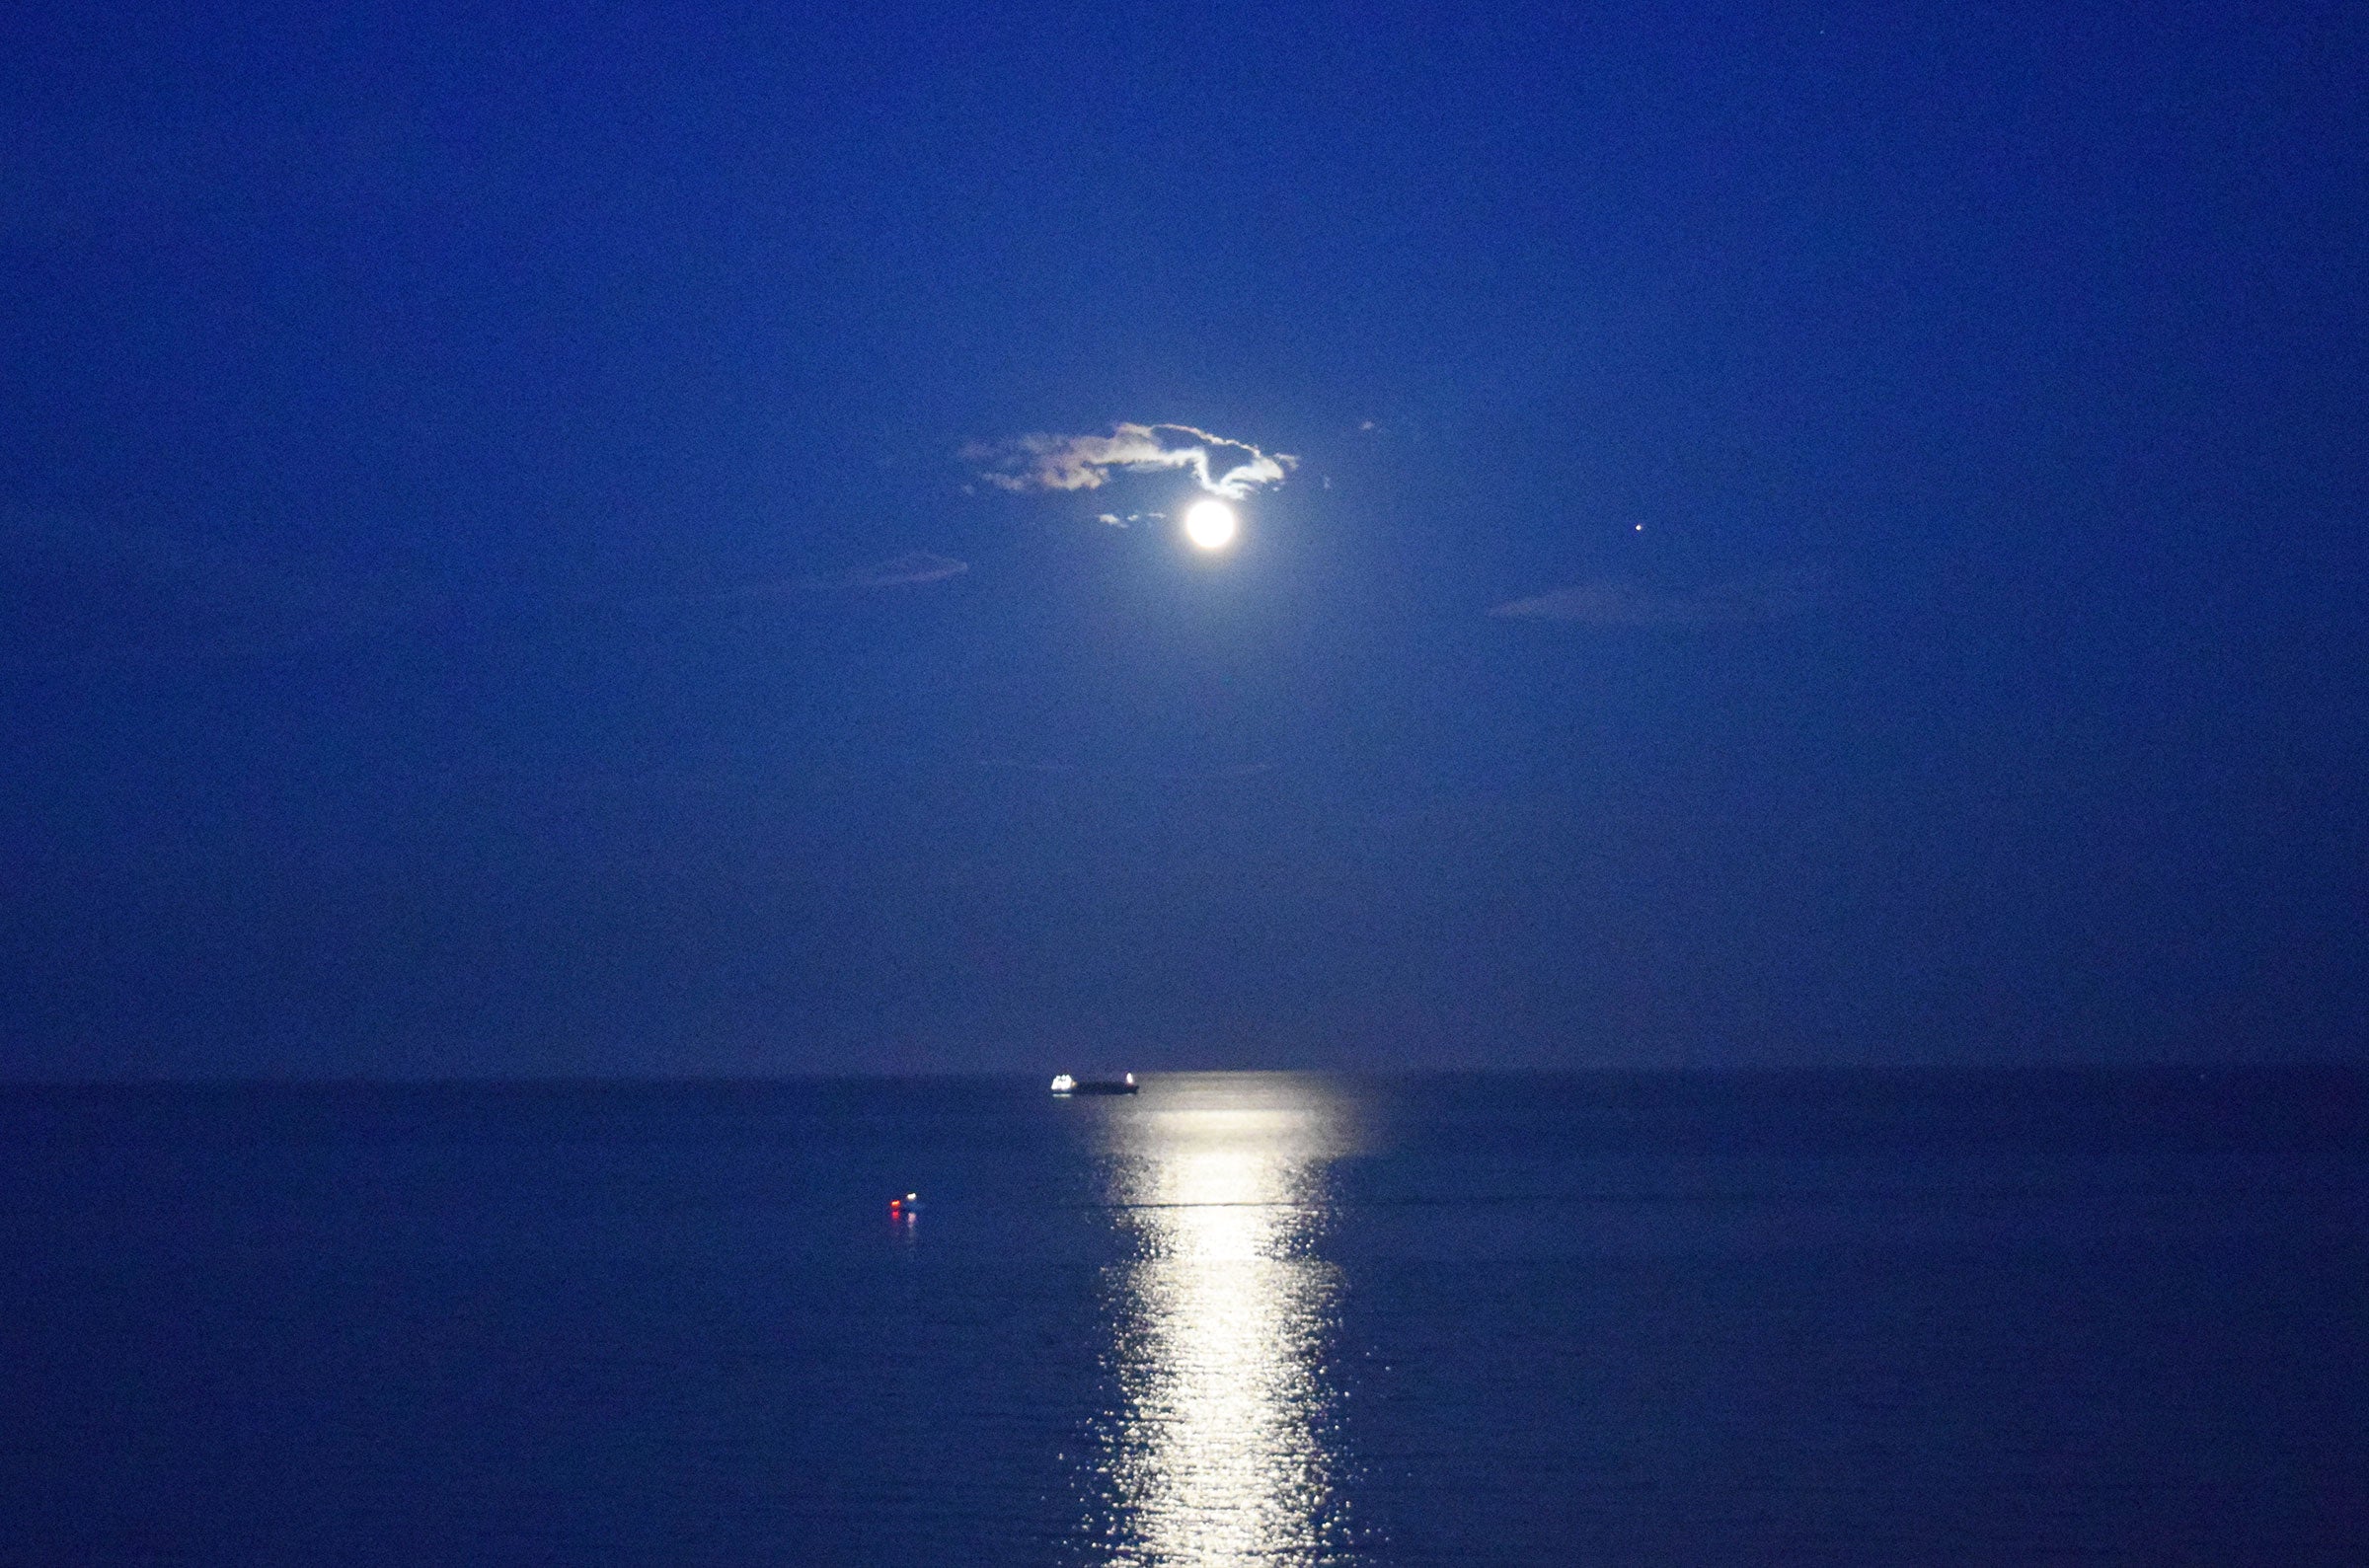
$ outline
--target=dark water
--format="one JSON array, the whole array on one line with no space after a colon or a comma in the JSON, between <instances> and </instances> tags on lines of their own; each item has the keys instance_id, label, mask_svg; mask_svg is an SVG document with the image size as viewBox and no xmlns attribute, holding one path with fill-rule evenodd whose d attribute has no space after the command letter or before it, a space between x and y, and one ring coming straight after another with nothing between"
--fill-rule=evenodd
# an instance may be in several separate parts
<instances>
[{"instance_id":1,"label":"dark water","mask_svg":"<svg viewBox=\"0 0 2369 1568\"><path fill-rule=\"evenodd\" d=\"M1034 1083L0 1089L0 1563L417 1564L1715 1563L2369 1563L2369 1079L2355 1073L2212 1073L1344 1081L1281 1076L1164 1077L1137 1098L1056 1103ZM911 1188L925 1205L908 1225L885 1202Z\"/></svg>"}]
</instances>

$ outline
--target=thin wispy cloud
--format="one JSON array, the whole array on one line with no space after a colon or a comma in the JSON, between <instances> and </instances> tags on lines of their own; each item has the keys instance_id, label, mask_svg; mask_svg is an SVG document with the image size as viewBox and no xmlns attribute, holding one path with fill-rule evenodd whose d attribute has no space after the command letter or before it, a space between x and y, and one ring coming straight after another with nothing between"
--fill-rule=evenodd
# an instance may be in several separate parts
<instances>
[{"instance_id":1,"label":"thin wispy cloud","mask_svg":"<svg viewBox=\"0 0 2369 1568\"><path fill-rule=\"evenodd\" d=\"M1086 765L1071 762L1026 758L1005 754L971 758L975 766L996 771L1077 779L1082 781L1117 784L1136 783L1218 783L1251 780L1276 771L1275 763L1261 761L1194 768L1149 768L1119 764Z\"/></svg>"},{"instance_id":2,"label":"thin wispy cloud","mask_svg":"<svg viewBox=\"0 0 2369 1568\"><path fill-rule=\"evenodd\" d=\"M968 561L931 552L911 551L880 560L833 572L754 584L726 591L714 597L730 600L768 600L819 592L875 590L938 582L969 570Z\"/></svg>"},{"instance_id":3,"label":"thin wispy cloud","mask_svg":"<svg viewBox=\"0 0 2369 1568\"><path fill-rule=\"evenodd\" d=\"M968 571L967 561L927 551L912 551L848 571L837 578L834 585L862 589L872 589L936 582Z\"/></svg>"},{"instance_id":4,"label":"thin wispy cloud","mask_svg":"<svg viewBox=\"0 0 2369 1568\"><path fill-rule=\"evenodd\" d=\"M1669 591L1644 587L1627 579L1609 578L1556 589L1496 605L1488 612L1490 616L1605 627L1689 626L1773 621L1801 613L1814 606L1823 575L1812 568L1793 568L1732 580L1698 589Z\"/></svg>"},{"instance_id":5,"label":"thin wispy cloud","mask_svg":"<svg viewBox=\"0 0 2369 1568\"><path fill-rule=\"evenodd\" d=\"M970 444L960 454L984 483L1015 492L1073 491L1102 487L1115 474L1188 470L1203 490L1231 499L1241 500L1262 485L1280 484L1299 459L1181 424L1119 422L1108 435L1033 433L999 442Z\"/></svg>"},{"instance_id":6,"label":"thin wispy cloud","mask_svg":"<svg viewBox=\"0 0 2369 1568\"><path fill-rule=\"evenodd\" d=\"M994 756L974 759L976 766L990 770L1053 776L1065 776L1079 772L1074 765L1057 762L1017 758L1009 756Z\"/></svg>"},{"instance_id":7,"label":"thin wispy cloud","mask_svg":"<svg viewBox=\"0 0 2369 1568\"><path fill-rule=\"evenodd\" d=\"M1268 762L1254 762L1201 770L1165 772L1155 776L1163 780L1175 782L1227 781L1252 779L1274 771L1276 765Z\"/></svg>"}]
</instances>

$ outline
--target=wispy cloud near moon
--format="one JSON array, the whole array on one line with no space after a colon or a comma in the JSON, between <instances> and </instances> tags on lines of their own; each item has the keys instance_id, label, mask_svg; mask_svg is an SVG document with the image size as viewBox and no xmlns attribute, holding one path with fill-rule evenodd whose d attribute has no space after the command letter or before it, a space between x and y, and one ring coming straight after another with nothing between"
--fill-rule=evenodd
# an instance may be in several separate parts
<instances>
[{"instance_id":1,"label":"wispy cloud near moon","mask_svg":"<svg viewBox=\"0 0 2369 1568\"><path fill-rule=\"evenodd\" d=\"M1811 568L1794 568L1684 591L1657 591L1624 579L1608 579L1557 589L1500 604L1488 611L1490 616L1610 627L1731 624L1775 620L1800 613L1812 607L1823 575Z\"/></svg>"},{"instance_id":2,"label":"wispy cloud near moon","mask_svg":"<svg viewBox=\"0 0 2369 1568\"><path fill-rule=\"evenodd\" d=\"M1280 484L1299 459L1181 424L1119 422L1108 435L1028 434L1002 442L970 444L960 454L985 483L1016 492L1091 490L1107 484L1112 472L1141 473L1188 469L1205 491L1240 500L1261 485Z\"/></svg>"},{"instance_id":3,"label":"wispy cloud near moon","mask_svg":"<svg viewBox=\"0 0 2369 1568\"><path fill-rule=\"evenodd\" d=\"M714 597L732 600L780 599L801 593L879 589L936 582L968 571L967 561L928 551L911 551L880 560L836 572L749 585Z\"/></svg>"},{"instance_id":4,"label":"wispy cloud near moon","mask_svg":"<svg viewBox=\"0 0 2369 1568\"><path fill-rule=\"evenodd\" d=\"M846 572L829 581L831 585L855 588L878 588L934 582L967 571L969 563L956 559L926 551L913 551Z\"/></svg>"}]
</instances>

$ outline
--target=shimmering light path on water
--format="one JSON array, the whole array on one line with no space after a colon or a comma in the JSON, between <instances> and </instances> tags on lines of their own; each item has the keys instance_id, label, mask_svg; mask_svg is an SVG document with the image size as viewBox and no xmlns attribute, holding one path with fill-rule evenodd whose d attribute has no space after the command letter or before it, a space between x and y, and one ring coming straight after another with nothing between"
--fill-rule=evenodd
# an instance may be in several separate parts
<instances>
[{"instance_id":1,"label":"shimmering light path on water","mask_svg":"<svg viewBox=\"0 0 2369 1568\"><path fill-rule=\"evenodd\" d=\"M1272 1075L1210 1075L1167 1081L1160 1094L1115 1104L1106 1130L1106 1171L1115 1216L1136 1251L1108 1272L1113 1366L1121 1398L1091 1447L1089 1537L1105 1542L1115 1565L1310 1564L1345 1543L1336 1402L1324 1366L1337 1328L1337 1267L1317 1256L1331 1160L1341 1152L1341 1114L1323 1081Z\"/></svg>"}]
</instances>

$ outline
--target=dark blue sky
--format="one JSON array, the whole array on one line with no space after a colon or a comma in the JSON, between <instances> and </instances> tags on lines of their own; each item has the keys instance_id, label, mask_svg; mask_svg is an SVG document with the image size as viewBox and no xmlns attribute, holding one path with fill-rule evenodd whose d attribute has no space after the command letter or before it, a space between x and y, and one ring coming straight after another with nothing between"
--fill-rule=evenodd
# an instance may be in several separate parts
<instances>
[{"instance_id":1,"label":"dark blue sky","mask_svg":"<svg viewBox=\"0 0 2369 1568\"><path fill-rule=\"evenodd\" d=\"M1836 1060L2360 1057L2369 1038L2369 12L2358 6L1343 8L777 8L103 7L16 6L0 38L0 1073L17 1076L856 1071L1078 1066L1785 1064ZM1006 488L1029 437L1109 437L1121 422L1187 425L1298 465L1245 495L1239 547L1197 559L1174 533L1189 471L1096 469L1097 488Z\"/></svg>"}]
</instances>

